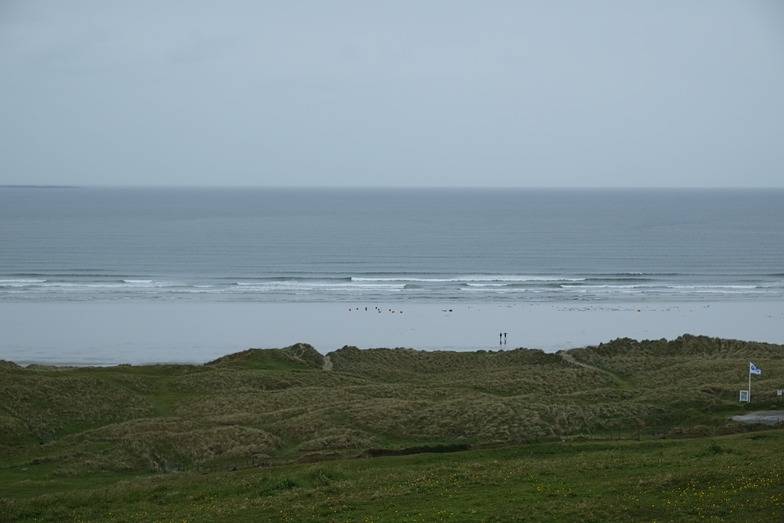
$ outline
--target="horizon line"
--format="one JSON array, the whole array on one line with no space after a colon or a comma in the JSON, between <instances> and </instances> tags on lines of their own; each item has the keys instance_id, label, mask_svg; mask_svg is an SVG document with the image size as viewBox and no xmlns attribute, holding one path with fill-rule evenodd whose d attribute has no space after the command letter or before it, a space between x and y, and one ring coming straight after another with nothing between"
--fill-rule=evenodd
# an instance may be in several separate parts
<instances>
[{"instance_id":1,"label":"horizon line","mask_svg":"<svg viewBox=\"0 0 784 523\"><path fill-rule=\"evenodd\" d=\"M0 184L0 189L84 189L95 188L108 189L112 188L121 189L252 189L297 190L547 190L551 191L566 190L598 190L602 191L613 190L660 190L664 191L685 190L784 190L784 186L587 186L583 185L567 186L540 186L504 185L282 185L260 184L31 184Z\"/></svg>"}]
</instances>

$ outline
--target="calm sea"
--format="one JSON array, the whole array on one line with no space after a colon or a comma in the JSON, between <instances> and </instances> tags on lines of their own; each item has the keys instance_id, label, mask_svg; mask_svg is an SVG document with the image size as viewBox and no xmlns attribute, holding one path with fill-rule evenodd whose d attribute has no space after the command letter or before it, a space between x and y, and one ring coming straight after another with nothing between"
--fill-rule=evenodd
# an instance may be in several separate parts
<instances>
[{"instance_id":1,"label":"calm sea","mask_svg":"<svg viewBox=\"0 0 784 523\"><path fill-rule=\"evenodd\" d=\"M0 188L0 302L139 301L277 302L457 301L478 302L749 300L784 299L784 190L613 190L373 189L149 188Z\"/></svg>"}]
</instances>

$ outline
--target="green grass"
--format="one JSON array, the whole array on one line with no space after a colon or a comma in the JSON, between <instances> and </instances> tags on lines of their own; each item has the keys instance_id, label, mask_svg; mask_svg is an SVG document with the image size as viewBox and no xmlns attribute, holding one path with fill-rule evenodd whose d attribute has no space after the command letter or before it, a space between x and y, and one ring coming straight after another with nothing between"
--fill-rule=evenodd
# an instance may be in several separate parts
<instances>
[{"instance_id":1,"label":"green grass","mask_svg":"<svg viewBox=\"0 0 784 523\"><path fill-rule=\"evenodd\" d=\"M343 348L330 354L332 370L323 370L324 357L308 345L243 351L203 365L161 365L96 368L21 367L0 361L0 520L165 521L257 520L288 521L529 521L606 520L675 521L709 519L768 521L783 518L780 456L784 441L782 428L736 423L729 416L749 410L781 408L776 392L784 369L780 346L683 335L673 342L618 340L595 347L567 351L582 367L559 355L525 349L465 352ZM751 406L738 404L738 390L747 387L750 359L765 372L753 378Z\"/></svg>"},{"instance_id":2,"label":"green grass","mask_svg":"<svg viewBox=\"0 0 784 523\"><path fill-rule=\"evenodd\" d=\"M431 454L286 465L209 474L180 473L106 482L103 486L83 484L61 492L28 496L20 494L0 505L0 513L9 520L148 521L515 521L696 521L705 519L739 521L772 521L784 519L784 472L778 457L784 443L784 432L778 430L760 434L670 441L622 442L545 443L445 454Z\"/></svg>"}]
</instances>

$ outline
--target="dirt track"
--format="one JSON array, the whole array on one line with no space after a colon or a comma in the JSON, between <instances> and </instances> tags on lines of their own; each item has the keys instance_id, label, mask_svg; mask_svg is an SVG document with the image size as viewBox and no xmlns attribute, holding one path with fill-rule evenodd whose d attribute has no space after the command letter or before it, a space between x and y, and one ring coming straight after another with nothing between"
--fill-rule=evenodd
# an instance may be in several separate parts
<instances>
[{"instance_id":1,"label":"dirt track","mask_svg":"<svg viewBox=\"0 0 784 523\"><path fill-rule=\"evenodd\" d=\"M761 423L773 425L784 421L784 411L759 411L746 414L732 416L731 420L749 423Z\"/></svg>"}]
</instances>

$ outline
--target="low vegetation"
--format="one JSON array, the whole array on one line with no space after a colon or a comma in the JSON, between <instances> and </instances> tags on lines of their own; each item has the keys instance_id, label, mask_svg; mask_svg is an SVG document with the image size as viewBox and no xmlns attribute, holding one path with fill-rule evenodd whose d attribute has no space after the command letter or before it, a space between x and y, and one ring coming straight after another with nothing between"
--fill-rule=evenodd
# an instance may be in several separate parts
<instances>
[{"instance_id":1,"label":"low vegetation","mask_svg":"<svg viewBox=\"0 0 784 523\"><path fill-rule=\"evenodd\" d=\"M777 391L784 388L782 346L684 335L674 341L620 339L602 345L555 354L529 349L465 352L343 348L324 356L305 343L282 349L252 349L200 365L117 366L97 368L0 365L0 520L151 520L397 521L614 520L695 520L705 518L767 521L784 518L784 484L779 456L784 442L784 425L745 424L731 420L732 414L782 408ZM749 360L764 371L752 379L752 403L740 404L737 391L747 388Z\"/></svg>"}]
</instances>

